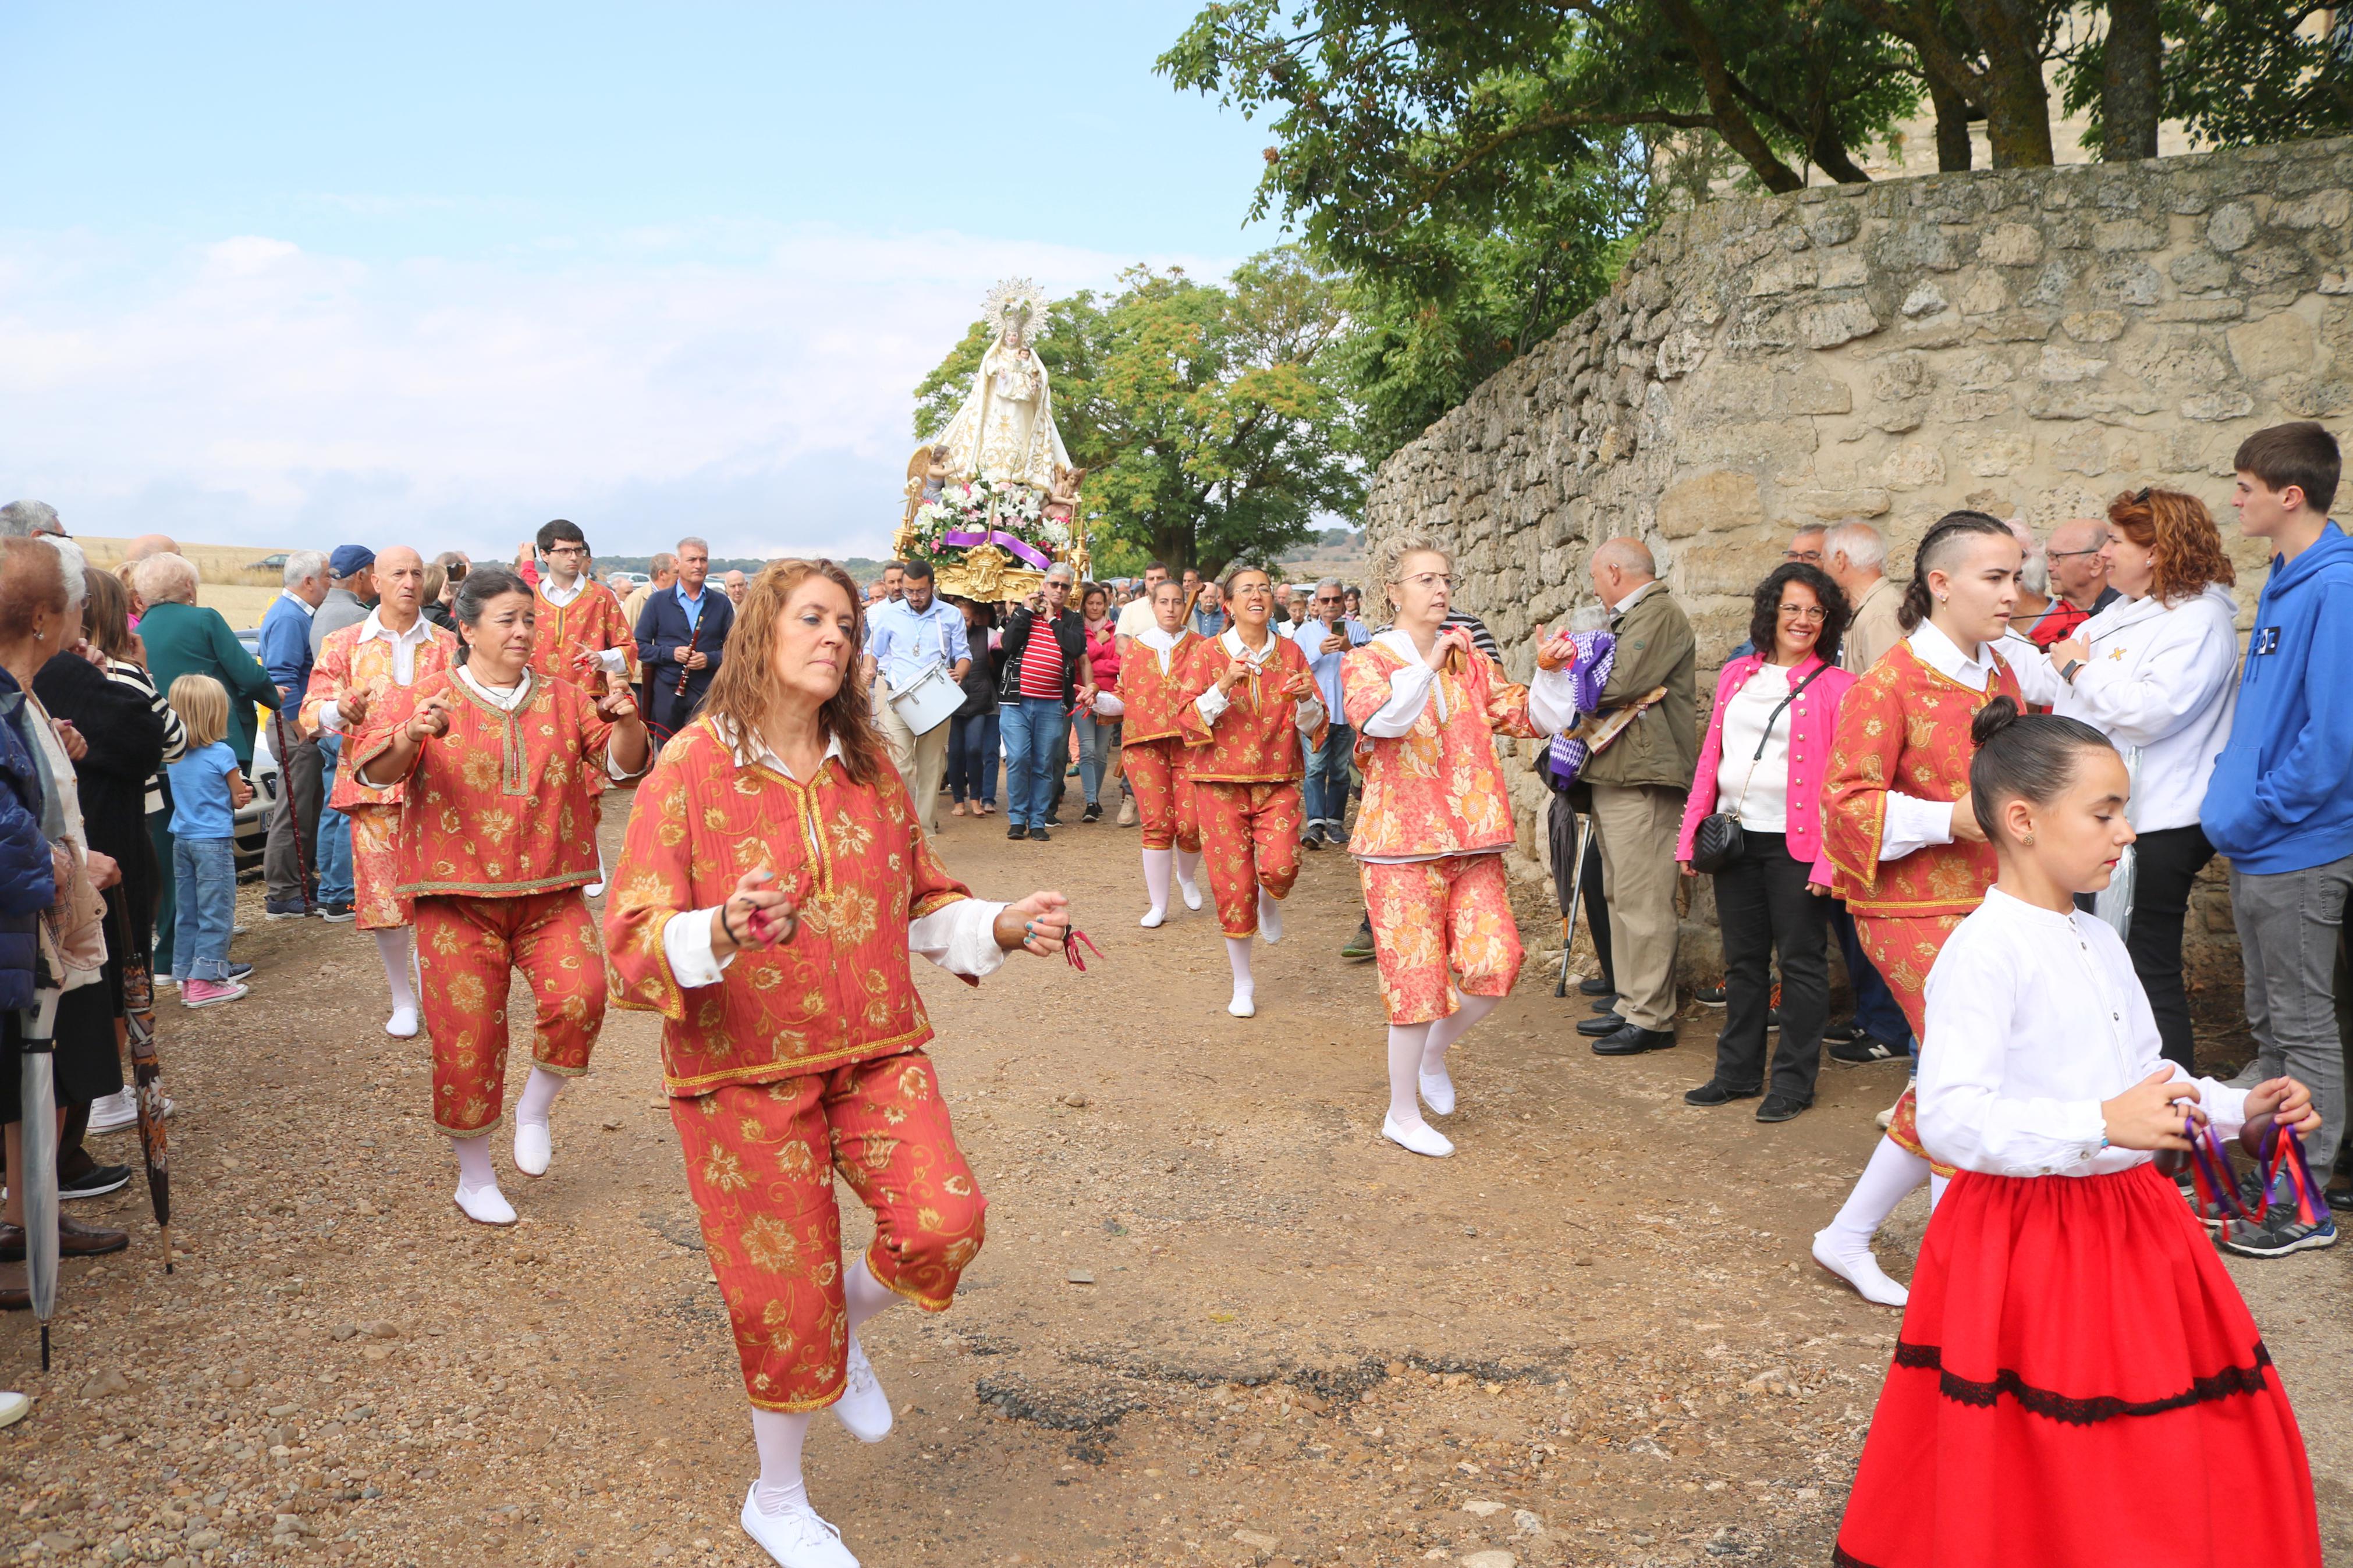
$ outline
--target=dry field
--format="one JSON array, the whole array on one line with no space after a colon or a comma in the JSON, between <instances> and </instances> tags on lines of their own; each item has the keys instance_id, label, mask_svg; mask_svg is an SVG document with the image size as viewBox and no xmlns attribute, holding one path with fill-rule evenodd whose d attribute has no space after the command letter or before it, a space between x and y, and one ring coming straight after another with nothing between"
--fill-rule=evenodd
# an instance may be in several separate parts
<instances>
[{"instance_id":1,"label":"dry field","mask_svg":"<svg viewBox=\"0 0 2353 1568\"><path fill-rule=\"evenodd\" d=\"M250 571L250 565L281 548L267 545L212 545L183 542L180 552L196 564L201 577L198 603L219 611L233 627L240 630L258 626L264 612L279 592L282 582L277 570ZM122 559L128 540L77 537L93 566L110 570Z\"/></svg>"}]
</instances>

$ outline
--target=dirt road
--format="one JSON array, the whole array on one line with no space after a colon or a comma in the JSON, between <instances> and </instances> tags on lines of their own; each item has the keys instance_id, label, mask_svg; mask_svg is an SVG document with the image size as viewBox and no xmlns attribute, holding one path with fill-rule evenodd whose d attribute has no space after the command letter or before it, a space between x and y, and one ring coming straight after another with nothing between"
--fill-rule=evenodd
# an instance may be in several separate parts
<instances>
[{"instance_id":1,"label":"dirt road","mask_svg":"<svg viewBox=\"0 0 2353 1568\"><path fill-rule=\"evenodd\" d=\"M1256 1019L1229 1019L1223 952L1208 910L1142 931L1134 830L1071 826L1047 846L1008 844L998 819L948 824L948 862L986 895L1060 887L1105 954L1087 975L1023 959L976 991L925 968L942 1076L990 1205L988 1243L948 1314L894 1310L865 1336L900 1415L890 1440L866 1448L821 1418L809 1446L811 1495L868 1564L1822 1563L1897 1323L1814 1268L1806 1240L1841 1198L1900 1083L1892 1068L1825 1071L1816 1110L1782 1128L1680 1103L1705 1073L1716 1013L1687 1011L1681 1049L1624 1063L1593 1058L1533 960L1517 993L1458 1050L1457 1158L1427 1162L1382 1142L1381 1019L1369 970L1334 956L1357 919L1352 867L1335 851L1310 858L1282 946L1261 952ZM37 1411L0 1440L1 1553L43 1563L757 1563L733 1521L754 1466L740 1383L659 1091L653 1022L616 1012L595 1068L558 1107L552 1174L506 1180L523 1223L507 1233L470 1226L450 1205L453 1170L427 1117L427 1049L384 1037L374 948L348 927L264 922L246 889L256 996L234 1008L164 1016L177 1152L179 1271L166 1279L141 1188L80 1206L135 1230L129 1255L67 1270L52 1375L37 1373L28 1316L0 1321L0 1384L37 1394ZM2235 1268L2304 1416L2333 1552L2353 1563L2353 1348L2346 1249ZM1915 1198L1882 1247L1902 1278L1926 1214Z\"/></svg>"}]
</instances>

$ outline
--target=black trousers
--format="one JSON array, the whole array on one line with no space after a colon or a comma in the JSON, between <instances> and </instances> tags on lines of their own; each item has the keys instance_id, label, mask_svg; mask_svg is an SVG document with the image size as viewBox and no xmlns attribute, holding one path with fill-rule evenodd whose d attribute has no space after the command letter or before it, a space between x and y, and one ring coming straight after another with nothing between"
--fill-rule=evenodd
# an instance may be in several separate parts
<instances>
[{"instance_id":1,"label":"black trousers","mask_svg":"<svg viewBox=\"0 0 2353 1568\"><path fill-rule=\"evenodd\" d=\"M1587 831L1579 892L1588 931L1600 969L1600 979L1614 983L1609 921L1604 888L1599 833ZM1574 917L1567 906L1571 884L1572 862L1577 856L1579 810L1567 793L1555 789L1549 808L1547 828L1555 871L1556 894L1565 917Z\"/></svg>"},{"instance_id":2,"label":"black trousers","mask_svg":"<svg viewBox=\"0 0 2353 1568\"><path fill-rule=\"evenodd\" d=\"M2135 847L2135 882L2126 947L2136 973L2149 1000L2165 1058L2194 1072L2192 1027L2183 977L2182 942L2190 889L2197 875L2215 852L2198 824L2184 826L2139 834Z\"/></svg>"},{"instance_id":3,"label":"black trousers","mask_svg":"<svg viewBox=\"0 0 2353 1568\"><path fill-rule=\"evenodd\" d=\"M1828 1008L1827 900L1807 891L1810 865L1791 858L1782 834L1745 832L1743 854L1715 875L1716 900L1726 967L1726 1021L1718 1041L1715 1080L1744 1093L1763 1087L1809 1104L1812 1102ZM1782 988L1779 1042L1772 1057L1770 1085L1766 1084L1766 1041L1774 960L1778 956Z\"/></svg>"}]
</instances>

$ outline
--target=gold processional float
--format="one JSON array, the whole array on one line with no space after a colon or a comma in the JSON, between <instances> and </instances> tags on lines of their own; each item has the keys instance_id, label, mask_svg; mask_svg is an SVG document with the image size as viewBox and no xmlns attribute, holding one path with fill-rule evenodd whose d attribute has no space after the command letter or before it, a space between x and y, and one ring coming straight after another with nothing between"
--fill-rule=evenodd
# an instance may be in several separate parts
<instances>
[{"instance_id":1,"label":"gold processional float","mask_svg":"<svg viewBox=\"0 0 2353 1568\"><path fill-rule=\"evenodd\" d=\"M1079 497L1085 470L1073 467L1054 419L1048 374L1029 342L1043 330L1048 305L1043 292L1029 279L1010 279L990 289L982 312L993 337L965 401L944 430L915 449L907 468L905 512L893 542L898 556L931 562L938 591L984 602L1023 599L1038 589L1049 564L1067 562L1083 581L1090 559Z\"/></svg>"}]
</instances>

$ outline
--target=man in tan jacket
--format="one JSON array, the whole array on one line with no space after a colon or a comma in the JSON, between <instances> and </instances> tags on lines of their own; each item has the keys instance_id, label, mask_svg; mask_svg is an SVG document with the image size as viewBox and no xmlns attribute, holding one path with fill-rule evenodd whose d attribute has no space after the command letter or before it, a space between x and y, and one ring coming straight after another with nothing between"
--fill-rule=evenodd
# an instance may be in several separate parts
<instances>
[{"instance_id":1,"label":"man in tan jacket","mask_svg":"<svg viewBox=\"0 0 2353 1568\"><path fill-rule=\"evenodd\" d=\"M1823 567L1847 598L1851 619L1841 645L1840 667L1857 675L1866 672L1904 635L1896 617L1902 593L1883 575L1887 550L1883 538L1873 525L1860 520L1846 520L1831 529L1825 539Z\"/></svg>"},{"instance_id":2,"label":"man in tan jacket","mask_svg":"<svg viewBox=\"0 0 2353 1568\"><path fill-rule=\"evenodd\" d=\"M1610 629L1616 636L1614 668L1599 700L1601 711L1647 703L1609 745L1590 759L1582 775L1591 784L1609 916L1620 1027L1594 1042L1597 1055L1629 1056L1672 1047L1678 921L1675 905L1677 837L1697 757L1694 636L1686 616L1657 577L1653 557L1641 540L1617 537L1596 548L1589 569L1595 590L1611 613Z\"/></svg>"}]
</instances>

